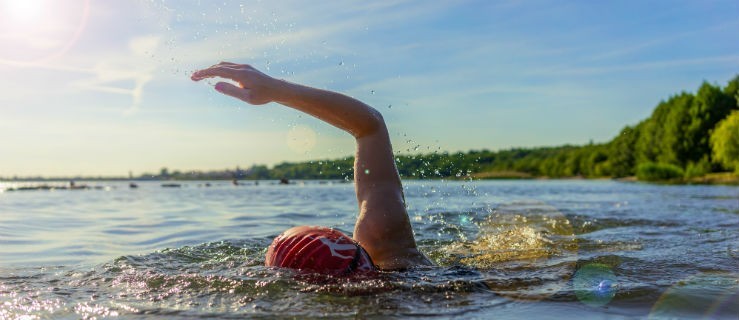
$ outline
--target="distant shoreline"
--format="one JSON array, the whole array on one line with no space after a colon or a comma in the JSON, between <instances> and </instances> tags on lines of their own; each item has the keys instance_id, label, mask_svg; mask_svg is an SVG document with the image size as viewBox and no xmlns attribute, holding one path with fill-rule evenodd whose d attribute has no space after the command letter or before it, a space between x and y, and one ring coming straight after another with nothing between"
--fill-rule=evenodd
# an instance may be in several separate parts
<instances>
[{"instance_id":1,"label":"distant shoreline","mask_svg":"<svg viewBox=\"0 0 739 320\"><path fill-rule=\"evenodd\" d=\"M477 173L462 177L400 177L404 180L412 181L417 180L441 180L456 181L471 180L475 181L492 180L589 180L593 181L602 180L609 180L623 182L635 182L657 184L690 185L739 185L739 176L732 172L711 173L704 175L687 179L677 179L658 181L646 181L640 180L635 176L622 177L618 178L612 177L586 177L580 176L558 177L535 176L525 172L509 171L491 171ZM161 183L192 181L233 181L258 182L278 181L281 179L258 179L246 178L242 179L208 178L199 179L195 178L138 178L104 177L85 177L63 178L53 177L47 178L36 177L32 178L22 178L14 179L0 178L0 182L7 183L63 183L67 186L70 181L81 182L96 182L100 181L123 182L163 182ZM337 183L343 183L352 182L350 180L328 177L324 178L293 178L292 181L333 181Z\"/></svg>"},{"instance_id":2,"label":"distant shoreline","mask_svg":"<svg viewBox=\"0 0 739 320\"><path fill-rule=\"evenodd\" d=\"M696 177L685 179L678 179L659 181L644 181L640 180L635 176L622 177L618 178L610 177L602 177L590 178L581 176L559 177L534 176L525 172L507 171L493 171L491 172L484 172L471 175L472 180L518 180L522 179L531 180L612 180L622 182L635 182L661 184L666 184L689 185L693 184L700 185L739 185L739 176L731 172L725 172L711 173Z\"/></svg>"}]
</instances>

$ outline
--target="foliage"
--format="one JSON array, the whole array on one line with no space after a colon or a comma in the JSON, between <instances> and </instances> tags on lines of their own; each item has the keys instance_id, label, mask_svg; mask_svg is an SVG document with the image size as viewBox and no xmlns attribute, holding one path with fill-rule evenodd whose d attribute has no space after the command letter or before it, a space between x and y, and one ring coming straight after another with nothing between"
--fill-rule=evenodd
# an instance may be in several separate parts
<instances>
[{"instance_id":1,"label":"foliage","mask_svg":"<svg viewBox=\"0 0 739 320\"><path fill-rule=\"evenodd\" d=\"M711 165L706 156L701 161L694 163L693 161L686 166L684 176L687 179L703 176L711 172Z\"/></svg>"},{"instance_id":2,"label":"foliage","mask_svg":"<svg viewBox=\"0 0 739 320\"><path fill-rule=\"evenodd\" d=\"M621 132L621 133L610 142L608 148L608 163L607 170L613 177L623 177L630 176L635 174L636 160L636 152L634 146L639 139L640 127L630 127L626 126Z\"/></svg>"},{"instance_id":3,"label":"foliage","mask_svg":"<svg viewBox=\"0 0 739 320\"><path fill-rule=\"evenodd\" d=\"M675 165L671 164L647 162L640 164L637 168L636 173L639 180L648 181L667 181L684 177L683 176L683 170L679 167Z\"/></svg>"},{"instance_id":4,"label":"foliage","mask_svg":"<svg viewBox=\"0 0 739 320\"><path fill-rule=\"evenodd\" d=\"M714 159L726 168L731 169L739 170L739 110L731 113L731 115L719 123L716 127L710 138Z\"/></svg>"}]
</instances>

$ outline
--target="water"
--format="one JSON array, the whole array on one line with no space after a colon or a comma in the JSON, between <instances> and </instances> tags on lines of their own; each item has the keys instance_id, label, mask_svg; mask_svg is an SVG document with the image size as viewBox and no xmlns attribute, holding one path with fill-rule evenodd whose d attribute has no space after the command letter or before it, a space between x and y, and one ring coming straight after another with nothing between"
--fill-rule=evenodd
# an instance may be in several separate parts
<instances>
[{"instance_id":1,"label":"water","mask_svg":"<svg viewBox=\"0 0 739 320\"><path fill-rule=\"evenodd\" d=\"M369 278L336 279L262 267L265 249L275 235L290 227L303 224L332 226L350 234L357 208L352 183L310 182L281 186L269 182L240 186L218 181L206 188L203 182L184 182L181 188L162 188L159 182L139 183L139 189L129 189L126 182L89 182L101 189L0 192L0 319L89 318L160 318L164 319L308 317L348 318L420 317L461 318L617 318L672 317L736 319L739 309L739 188L722 186L663 186L602 181L483 181L479 182L407 181L404 189L419 247L438 264L402 272L385 272ZM4 190L18 185L0 184Z\"/></svg>"}]
</instances>

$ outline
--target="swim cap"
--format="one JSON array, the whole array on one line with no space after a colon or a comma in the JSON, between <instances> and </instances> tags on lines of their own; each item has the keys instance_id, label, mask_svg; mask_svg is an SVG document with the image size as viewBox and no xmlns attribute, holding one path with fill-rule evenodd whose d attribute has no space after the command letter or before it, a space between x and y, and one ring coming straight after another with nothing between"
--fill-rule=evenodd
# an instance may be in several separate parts
<instances>
[{"instance_id":1,"label":"swim cap","mask_svg":"<svg viewBox=\"0 0 739 320\"><path fill-rule=\"evenodd\" d=\"M369 272L375 270L372 260L363 248L349 237L341 232L330 228L310 226L299 226L287 230L275 238L268 249L265 260L265 266L281 267L344 275L360 272Z\"/></svg>"}]
</instances>

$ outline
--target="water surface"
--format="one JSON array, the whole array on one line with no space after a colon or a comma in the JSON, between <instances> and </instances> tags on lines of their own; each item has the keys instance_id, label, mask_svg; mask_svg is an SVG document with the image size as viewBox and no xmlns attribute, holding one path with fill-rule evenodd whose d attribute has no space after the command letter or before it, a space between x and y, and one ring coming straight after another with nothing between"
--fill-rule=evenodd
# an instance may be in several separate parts
<instances>
[{"instance_id":1,"label":"water surface","mask_svg":"<svg viewBox=\"0 0 739 320\"><path fill-rule=\"evenodd\" d=\"M343 317L542 318L602 317L611 318L675 317L735 319L739 311L739 188L722 186L664 186L603 181L556 181L405 181L405 192L418 245L438 266L350 279L337 279L262 266L265 250L274 236L293 225L326 225L351 233L357 208L352 184L313 181L283 186L268 182L235 186L222 182L182 182L181 188L162 188L160 182L143 182L136 190L121 182L89 182L100 189L0 192L0 318L106 318L206 318ZM19 185L3 183L1 190Z\"/></svg>"}]
</instances>

